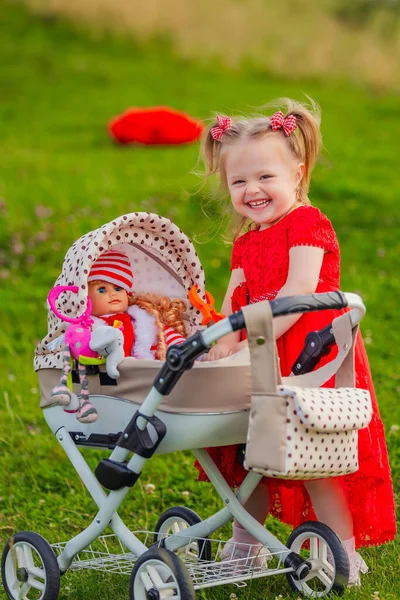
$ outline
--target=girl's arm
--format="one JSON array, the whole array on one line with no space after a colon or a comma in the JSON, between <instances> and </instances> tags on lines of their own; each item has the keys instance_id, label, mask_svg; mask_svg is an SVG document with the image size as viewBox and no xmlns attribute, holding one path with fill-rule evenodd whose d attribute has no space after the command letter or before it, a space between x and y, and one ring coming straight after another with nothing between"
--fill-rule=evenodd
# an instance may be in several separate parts
<instances>
[{"instance_id":1,"label":"girl's arm","mask_svg":"<svg viewBox=\"0 0 400 600\"><path fill-rule=\"evenodd\" d=\"M324 249L310 246L296 246L289 249L289 265L288 276L286 282L275 298L306 294L311 294L315 292L318 284L324 253ZM275 338L277 339L292 327L301 316L301 312L300 314L291 315L274 319Z\"/></svg>"},{"instance_id":2,"label":"girl's arm","mask_svg":"<svg viewBox=\"0 0 400 600\"><path fill-rule=\"evenodd\" d=\"M230 355L236 351L240 336L240 332L233 332L233 333L223 337L212 347L207 356L207 360L216 360ZM239 268L232 270L231 276L222 306L221 311L224 316L228 316L232 314L231 299L234 289L239 285L245 281L244 273L242 268Z\"/></svg>"},{"instance_id":3,"label":"girl's arm","mask_svg":"<svg viewBox=\"0 0 400 600\"><path fill-rule=\"evenodd\" d=\"M294 246L289 251L289 265L288 276L286 282L275 298L315 293L317 287L324 254L324 249L310 246ZM274 318L275 339L277 339L290 329L302 315L302 313ZM241 349L248 344L246 339L236 345L235 352Z\"/></svg>"}]
</instances>

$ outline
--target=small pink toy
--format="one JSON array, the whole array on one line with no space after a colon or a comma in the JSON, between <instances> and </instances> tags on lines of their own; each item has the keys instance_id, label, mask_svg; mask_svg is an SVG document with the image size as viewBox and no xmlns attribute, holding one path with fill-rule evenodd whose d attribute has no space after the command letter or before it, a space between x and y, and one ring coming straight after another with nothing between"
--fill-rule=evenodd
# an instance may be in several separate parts
<instances>
[{"instance_id":1,"label":"small pink toy","mask_svg":"<svg viewBox=\"0 0 400 600\"><path fill-rule=\"evenodd\" d=\"M88 383L86 376L86 369L85 364L89 358L91 363L95 362L97 364L105 362L104 358L90 348L91 328L94 320L90 317L92 308L90 297L87 300L87 307L85 311L80 317L74 318L69 317L61 313L56 306L56 301L60 294L69 291L75 293L79 291L78 286L56 286L48 293L48 301L51 309L58 318L70 324L65 334L65 343L63 351L63 364L62 373L59 384L52 389L51 396L54 404L65 406L71 403L72 393L68 386L68 376L71 370L71 354L78 362L78 369L81 391L79 398L80 402L78 413L85 404L84 416L78 417L81 422L90 423L96 421L98 418L97 410L90 404L89 398Z\"/></svg>"},{"instance_id":2,"label":"small pink toy","mask_svg":"<svg viewBox=\"0 0 400 600\"><path fill-rule=\"evenodd\" d=\"M59 312L56 305L56 301L60 294L67 291L77 293L79 289L78 286L56 286L48 293L48 301L51 309L56 316L60 319L71 324L68 328L65 334L65 342L68 346L73 357L78 361L81 355L86 358L99 358L99 355L90 348L89 344L91 336L91 327L93 324L93 319L90 317L92 309L91 299L87 297L87 307L85 311L80 317L74 318L66 316Z\"/></svg>"}]
</instances>

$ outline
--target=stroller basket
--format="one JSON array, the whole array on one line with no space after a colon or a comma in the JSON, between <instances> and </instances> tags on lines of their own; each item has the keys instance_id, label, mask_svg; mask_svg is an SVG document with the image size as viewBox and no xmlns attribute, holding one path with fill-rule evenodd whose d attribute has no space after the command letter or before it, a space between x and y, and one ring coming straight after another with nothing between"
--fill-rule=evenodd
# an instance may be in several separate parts
<instances>
[{"instance_id":1,"label":"stroller basket","mask_svg":"<svg viewBox=\"0 0 400 600\"><path fill-rule=\"evenodd\" d=\"M194 538L189 536L185 539L187 544L178 550L177 554L184 563L190 574L195 590L224 584L233 583L240 587L244 586L246 580L283 573L290 570L284 567L282 557L283 552L272 553L263 546L255 555L251 544L241 544L241 558L219 561L221 553L226 544L230 544L230 551L236 550L231 543L224 540L201 538ZM70 568L74 571L85 570L95 570L107 573L126 575L130 576L137 559L120 541L117 536L112 534L99 537L95 542L75 556L74 560ZM154 542L158 533L141 530L133 532L147 547L162 547L167 536L173 545L174 534L164 535L162 540ZM56 555L61 554L67 542L61 542L51 545ZM206 560L202 556L211 554L212 560ZM198 555L198 549L205 550Z\"/></svg>"}]
</instances>

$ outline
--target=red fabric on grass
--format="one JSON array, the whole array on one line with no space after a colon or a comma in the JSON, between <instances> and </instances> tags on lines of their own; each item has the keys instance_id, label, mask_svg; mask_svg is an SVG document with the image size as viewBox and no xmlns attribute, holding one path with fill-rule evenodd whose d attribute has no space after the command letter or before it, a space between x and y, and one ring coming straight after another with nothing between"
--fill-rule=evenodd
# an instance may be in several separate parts
<instances>
[{"instance_id":1,"label":"red fabric on grass","mask_svg":"<svg viewBox=\"0 0 400 600\"><path fill-rule=\"evenodd\" d=\"M200 138L203 128L203 124L186 114L168 107L160 107L150 108L130 108L120 115L117 116L111 120L108 126L108 130L112 138L119 144L125 144L138 143L148 145L159 145L182 144L195 141Z\"/></svg>"}]
</instances>

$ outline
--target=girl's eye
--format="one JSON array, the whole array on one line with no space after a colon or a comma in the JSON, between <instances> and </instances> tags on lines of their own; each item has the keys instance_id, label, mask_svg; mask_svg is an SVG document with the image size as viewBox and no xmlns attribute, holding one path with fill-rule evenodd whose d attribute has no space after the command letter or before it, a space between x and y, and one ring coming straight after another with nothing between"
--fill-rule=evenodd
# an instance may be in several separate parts
<instances>
[{"instance_id":1,"label":"girl's eye","mask_svg":"<svg viewBox=\"0 0 400 600\"><path fill-rule=\"evenodd\" d=\"M114 290L117 292L118 292L122 291L122 287L118 286L114 286Z\"/></svg>"},{"instance_id":2,"label":"girl's eye","mask_svg":"<svg viewBox=\"0 0 400 600\"><path fill-rule=\"evenodd\" d=\"M232 184L232 185L236 185L244 183L244 180L235 180Z\"/></svg>"},{"instance_id":3,"label":"girl's eye","mask_svg":"<svg viewBox=\"0 0 400 600\"><path fill-rule=\"evenodd\" d=\"M272 176L265 174L261 176L262 181L263 180L268 179Z\"/></svg>"},{"instance_id":4,"label":"girl's eye","mask_svg":"<svg viewBox=\"0 0 400 600\"><path fill-rule=\"evenodd\" d=\"M97 293L104 294L106 290L105 291L105 287L101 286L103 287L99 287L97 291L99 292Z\"/></svg>"}]
</instances>

